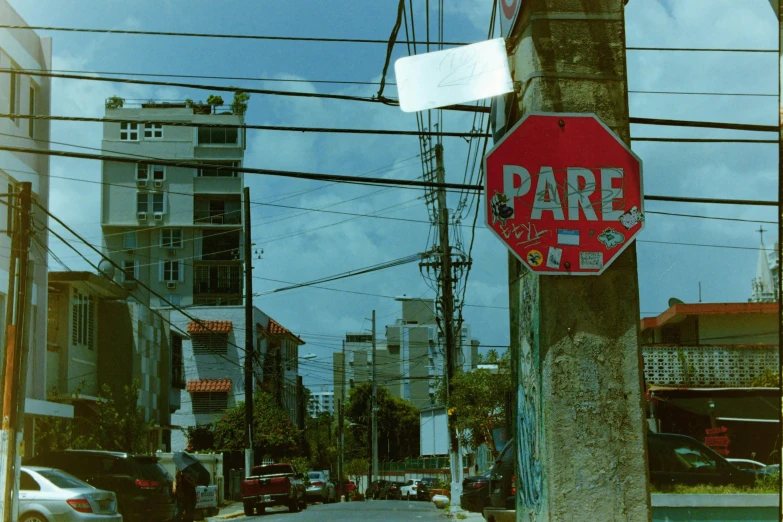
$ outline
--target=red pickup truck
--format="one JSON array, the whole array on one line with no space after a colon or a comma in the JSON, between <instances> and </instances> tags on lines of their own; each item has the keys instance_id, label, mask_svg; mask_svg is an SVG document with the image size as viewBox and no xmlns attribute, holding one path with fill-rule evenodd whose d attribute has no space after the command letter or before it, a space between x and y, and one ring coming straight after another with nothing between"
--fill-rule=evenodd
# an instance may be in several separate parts
<instances>
[{"instance_id":1,"label":"red pickup truck","mask_svg":"<svg viewBox=\"0 0 783 522\"><path fill-rule=\"evenodd\" d=\"M307 507L303 475L296 473L290 464L281 463L254 467L251 470L251 475L244 480L241 485L241 494L245 515L252 516L256 512L260 515L264 514L266 506L284 505L288 506L291 512L297 512Z\"/></svg>"}]
</instances>

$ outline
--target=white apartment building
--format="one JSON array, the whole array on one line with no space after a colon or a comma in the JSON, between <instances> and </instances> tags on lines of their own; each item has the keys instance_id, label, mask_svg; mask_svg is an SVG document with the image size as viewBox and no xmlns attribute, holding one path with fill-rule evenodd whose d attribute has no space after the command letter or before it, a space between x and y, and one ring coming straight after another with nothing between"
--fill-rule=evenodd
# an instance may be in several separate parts
<instances>
[{"instance_id":1,"label":"white apartment building","mask_svg":"<svg viewBox=\"0 0 783 522\"><path fill-rule=\"evenodd\" d=\"M436 381L439 376L443 376L445 366L444 341L436 321L436 309L434 300L428 299L401 297L401 316L391 325L386 325L386 340L376 340L376 382L379 387L385 387L396 397L407 400L420 409L435 404ZM346 333L344 362L342 352L333 354L333 372L335 401L344 396L347 401L351 390L360 383L372 381L372 336L368 333ZM476 367L479 342L471 337L469 324L463 324L459 339L458 362L465 372Z\"/></svg>"},{"instance_id":2,"label":"white apartment building","mask_svg":"<svg viewBox=\"0 0 783 522\"><path fill-rule=\"evenodd\" d=\"M323 413L334 414L335 410L334 393L333 391L327 391L323 390L321 391L311 391L310 396L310 400L308 406L308 414L314 418Z\"/></svg>"},{"instance_id":3,"label":"white apartment building","mask_svg":"<svg viewBox=\"0 0 783 522\"><path fill-rule=\"evenodd\" d=\"M33 217L37 229L32 242L29 268L32 282L27 311L29 358L27 362L25 439L28 456L34 445L32 438L34 415L52 415L72 417L73 407L46 402L47 314L47 257L48 233L41 229L48 225L48 218L33 204ZM0 110L5 113L42 116L50 115L51 92L49 79L26 71L51 70L52 60L52 39L47 37L40 37L32 30L0 29L0 68L15 70L11 73L0 73ZM0 151L0 193L9 194L18 191L20 182L31 182L34 201L45 208L49 207L49 156ZM50 135L49 121L18 118L0 118L0 131L3 144L14 147L48 150ZM8 303L9 273L12 219L7 203L15 203L13 196L1 196L0 201L5 203L0 211L0 312L5 318L5 310ZM27 25L6 0L0 0L0 20L9 25ZM5 330L0 333L0 364L5 362Z\"/></svg>"}]
</instances>

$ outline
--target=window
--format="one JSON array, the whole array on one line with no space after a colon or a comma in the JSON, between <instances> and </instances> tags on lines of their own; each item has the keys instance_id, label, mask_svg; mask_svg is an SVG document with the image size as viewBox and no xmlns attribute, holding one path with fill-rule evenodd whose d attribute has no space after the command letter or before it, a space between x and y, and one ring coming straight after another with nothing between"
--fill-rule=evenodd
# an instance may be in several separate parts
<instances>
[{"instance_id":1,"label":"window","mask_svg":"<svg viewBox=\"0 0 783 522\"><path fill-rule=\"evenodd\" d=\"M148 139L163 138L163 133L162 124L158 123L153 123L151 124L145 124L144 131L144 138Z\"/></svg>"},{"instance_id":2,"label":"window","mask_svg":"<svg viewBox=\"0 0 783 522\"><path fill-rule=\"evenodd\" d=\"M138 279L138 262L135 260L123 260L123 281L132 281Z\"/></svg>"},{"instance_id":3,"label":"window","mask_svg":"<svg viewBox=\"0 0 783 522\"><path fill-rule=\"evenodd\" d=\"M228 334L214 333L200 333L198 334L191 334L192 345L194 355L222 355L227 353L228 338Z\"/></svg>"},{"instance_id":4,"label":"window","mask_svg":"<svg viewBox=\"0 0 783 522\"><path fill-rule=\"evenodd\" d=\"M137 193L137 212L141 213L141 211L145 213L149 211L149 199L147 193Z\"/></svg>"},{"instance_id":5,"label":"window","mask_svg":"<svg viewBox=\"0 0 783 522\"><path fill-rule=\"evenodd\" d=\"M20 473L20 485L19 487L20 491L40 491L40 486L37 482L30 474L23 470Z\"/></svg>"},{"instance_id":6,"label":"window","mask_svg":"<svg viewBox=\"0 0 783 522\"><path fill-rule=\"evenodd\" d=\"M140 163L141 164L137 164L137 168L136 177L137 180L147 180L149 176L148 171L148 167L150 167L146 164Z\"/></svg>"},{"instance_id":7,"label":"window","mask_svg":"<svg viewBox=\"0 0 783 522\"><path fill-rule=\"evenodd\" d=\"M161 229L161 248L182 248L183 244L182 237L182 229Z\"/></svg>"},{"instance_id":8,"label":"window","mask_svg":"<svg viewBox=\"0 0 783 522\"><path fill-rule=\"evenodd\" d=\"M123 232L123 249L135 249L137 246L137 232L134 230L127 230Z\"/></svg>"},{"instance_id":9,"label":"window","mask_svg":"<svg viewBox=\"0 0 783 522\"><path fill-rule=\"evenodd\" d=\"M237 128L218 128L200 127L198 130L198 142L200 145L207 144L214 144L218 145L231 144L238 144L238 132Z\"/></svg>"},{"instance_id":10,"label":"window","mask_svg":"<svg viewBox=\"0 0 783 522\"><path fill-rule=\"evenodd\" d=\"M239 167L240 165L238 161L217 161L208 163L212 166L202 167L198 169L198 177L237 177L237 172L224 168L227 167Z\"/></svg>"},{"instance_id":11,"label":"window","mask_svg":"<svg viewBox=\"0 0 783 522\"><path fill-rule=\"evenodd\" d=\"M203 414L222 413L227 409L228 395L226 392L195 392L191 394L192 396L192 408L194 414Z\"/></svg>"},{"instance_id":12,"label":"window","mask_svg":"<svg viewBox=\"0 0 783 522\"><path fill-rule=\"evenodd\" d=\"M164 194L160 193L154 193L152 199L152 211L156 213L164 213Z\"/></svg>"},{"instance_id":13,"label":"window","mask_svg":"<svg viewBox=\"0 0 783 522\"><path fill-rule=\"evenodd\" d=\"M148 180L151 174L153 180L159 181L163 181L165 178L165 167L160 165L146 164L141 163L137 165L136 178L138 180Z\"/></svg>"},{"instance_id":14,"label":"window","mask_svg":"<svg viewBox=\"0 0 783 522\"><path fill-rule=\"evenodd\" d=\"M184 389L186 386L185 380L184 363L182 347L183 338L179 335L172 332L171 335L172 371L172 387L180 389Z\"/></svg>"},{"instance_id":15,"label":"window","mask_svg":"<svg viewBox=\"0 0 783 522\"><path fill-rule=\"evenodd\" d=\"M139 141L139 133L138 124L136 123L125 122L120 124L120 141Z\"/></svg>"},{"instance_id":16,"label":"window","mask_svg":"<svg viewBox=\"0 0 783 522\"><path fill-rule=\"evenodd\" d=\"M163 280L167 282L180 281L182 273L181 261L177 260L172 261L163 261Z\"/></svg>"},{"instance_id":17,"label":"window","mask_svg":"<svg viewBox=\"0 0 783 522\"><path fill-rule=\"evenodd\" d=\"M160 165L152 165L151 168L153 176L152 176L154 181L163 181L165 178L165 167Z\"/></svg>"},{"instance_id":18,"label":"window","mask_svg":"<svg viewBox=\"0 0 783 522\"><path fill-rule=\"evenodd\" d=\"M31 86L29 90L29 115L34 116L36 115L36 89ZM28 134L30 138L35 138L35 125L36 121L31 118L28 121Z\"/></svg>"},{"instance_id":19,"label":"window","mask_svg":"<svg viewBox=\"0 0 783 522\"><path fill-rule=\"evenodd\" d=\"M72 344L80 345L92 350L94 346L94 323L95 319L94 308L94 301L92 295L81 294L78 290L74 289L72 304Z\"/></svg>"},{"instance_id":20,"label":"window","mask_svg":"<svg viewBox=\"0 0 783 522\"><path fill-rule=\"evenodd\" d=\"M160 307L177 306L181 306L181 296L173 294L171 295L167 295L166 298L167 302L160 300Z\"/></svg>"},{"instance_id":21,"label":"window","mask_svg":"<svg viewBox=\"0 0 783 522\"><path fill-rule=\"evenodd\" d=\"M19 112L20 100L20 73L12 71L9 75L10 79L9 94L9 113L16 114ZM12 116L11 120L18 124L18 118L13 118Z\"/></svg>"}]
</instances>

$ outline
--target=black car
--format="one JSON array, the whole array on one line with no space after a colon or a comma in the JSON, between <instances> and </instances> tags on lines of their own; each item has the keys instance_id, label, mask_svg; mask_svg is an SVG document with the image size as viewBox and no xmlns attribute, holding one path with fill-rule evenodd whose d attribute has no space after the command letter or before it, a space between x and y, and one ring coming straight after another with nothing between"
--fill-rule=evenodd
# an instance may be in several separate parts
<instances>
[{"instance_id":1,"label":"black car","mask_svg":"<svg viewBox=\"0 0 783 522\"><path fill-rule=\"evenodd\" d=\"M420 481L419 485L416 492L416 496L417 500L422 500L429 501L429 494L431 490L436 488L438 480L433 477L423 477Z\"/></svg>"},{"instance_id":2,"label":"black car","mask_svg":"<svg viewBox=\"0 0 783 522\"><path fill-rule=\"evenodd\" d=\"M484 506L499 509L515 509L515 494L516 490L514 481L515 463L515 439L511 438L497 457L493 466L490 471L488 488L489 493Z\"/></svg>"},{"instance_id":3,"label":"black car","mask_svg":"<svg viewBox=\"0 0 783 522\"><path fill-rule=\"evenodd\" d=\"M693 485L698 484L721 485L754 485L758 473L739 469L713 450L693 438L683 435L655 433L649 432L647 436L648 448L648 464L651 484L660 487L671 486L677 484Z\"/></svg>"},{"instance_id":4,"label":"black car","mask_svg":"<svg viewBox=\"0 0 783 522\"><path fill-rule=\"evenodd\" d=\"M488 501L490 491L489 486L489 481L491 469L479 475L466 477L462 483L462 494L460 497L460 507L471 512L483 513L483 510Z\"/></svg>"},{"instance_id":5,"label":"black car","mask_svg":"<svg viewBox=\"0 0 783 522\"><path fill-rule=\"evenodd\" d=\"M118 504L118 512L123 515L124 522L161 522L173 520L175 513L175 501L172 493L173 479L154 456L138 455L117 452L78 450L67 450L43 454L32 458L26 464L60 469L100 489L116 493Z\"/></svg>"},{"instance_id":6,"label":"black car","mask_svg":"<svg viewBox=\"0 0 783 522\"><path fill-rule=\"evenodd\" d=\"M380 499L389 500L400 500L401 498L400 489L404 483L400 481L387 481L385 485L381 489L379 496Z\"/></svg>"},{"instance_id":7,"label":"black car","mask_svg":"<svg viewBox=\"0 0 783 522\"><path fill-rule=\"evenodd\" d=\"M370 499L370 498L375 499L380 498L380 493L382 489L388 481L386 480L377 480L371 482L365 492L365 498Z\"/></svg>"}]
</instances>

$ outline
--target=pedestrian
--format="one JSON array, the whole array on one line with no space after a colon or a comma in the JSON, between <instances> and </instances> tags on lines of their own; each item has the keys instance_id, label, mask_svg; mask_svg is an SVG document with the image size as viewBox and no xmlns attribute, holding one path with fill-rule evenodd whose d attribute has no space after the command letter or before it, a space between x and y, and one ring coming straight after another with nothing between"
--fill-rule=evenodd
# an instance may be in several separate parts
<instances>
[{"instance_id":1,"label":"pedestrian","mask_svg":"<svg viewBox=\"0 0 783 522\"><path fill-rule=\"evenodd\" d=\"M177 503L177 520L181 522L194 522L194 517L195 506L197 502L195 486L188 476L182 473L182 471L177 471L174 487L175 495Z\"/></svg>"}]
</instances>

